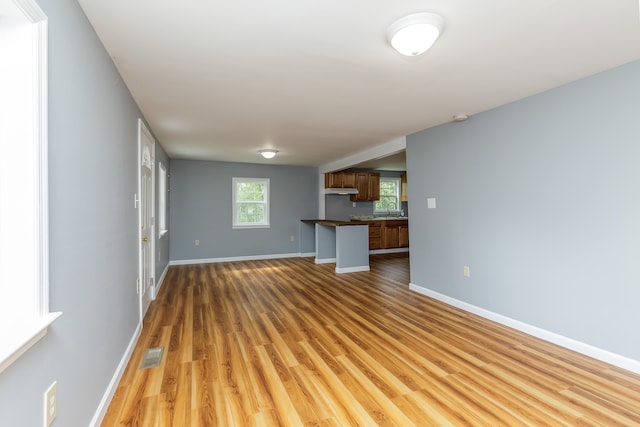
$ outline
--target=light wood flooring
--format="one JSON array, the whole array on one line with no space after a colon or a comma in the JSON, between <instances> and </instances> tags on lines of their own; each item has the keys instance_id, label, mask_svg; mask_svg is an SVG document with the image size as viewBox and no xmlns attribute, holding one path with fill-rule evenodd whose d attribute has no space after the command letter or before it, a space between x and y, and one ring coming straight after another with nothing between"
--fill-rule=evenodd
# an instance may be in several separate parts
<instances>
[{"instance_id":1,"label":"light wood flooring","mask_svg":"<svg viewBox=\"0 0 640 427\"><path fill-rule=\"evenodd\" d=\"M371 256L371 272L336 275L332 265L316 265L311 258L240 262L171 267L157 300L153 302L147 315L139 342L104 419L103 426L413 426L557 426L587 426L640 425L640 376L591 359L486 320L408 290L409 270L407 254ZM139 370L145 349L164 346L164 360L159 367Z\"/></svg>"}]
</instances>

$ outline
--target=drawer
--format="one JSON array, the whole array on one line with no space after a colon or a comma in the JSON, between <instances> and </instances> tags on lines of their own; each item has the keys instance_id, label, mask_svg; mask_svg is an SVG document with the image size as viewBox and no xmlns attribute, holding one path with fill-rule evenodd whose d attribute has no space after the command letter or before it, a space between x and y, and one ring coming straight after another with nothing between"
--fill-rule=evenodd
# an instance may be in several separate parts
<instances>
[{"instance_id":1,"label":"drawer","mask_svg":"<svg viewBox=\"0 0 640 427\"><path fill-rule=\"evenodd\" d=\"M381 237L373 238L370 237L369 242L369 248L370 250L381 249Z\"/></svg>"}]
</instances>

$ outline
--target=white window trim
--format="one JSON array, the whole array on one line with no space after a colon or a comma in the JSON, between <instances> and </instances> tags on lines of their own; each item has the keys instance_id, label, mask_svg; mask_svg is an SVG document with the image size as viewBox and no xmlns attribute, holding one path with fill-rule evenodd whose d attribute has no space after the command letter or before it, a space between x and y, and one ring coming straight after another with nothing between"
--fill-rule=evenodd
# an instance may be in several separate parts
<instances>
[{"instance_id":1,"label":"white window trim","mask_svg":"<svg viewBox=\"0 0 640 427\"><path fill-rule=\"evenodd\" d=\"M374 213L387 213L385 212L393 213L397 213L401 212L402 208L401 195L401 177L380 177L380 185L385 181L394 181L396 184L396 194L398 210L376 210L376 204L374 201Z\"/></svg>"},{"instance_id":2,"label":"white window trim","mask_svg":"<svg viewBox=\"0 0 640 427\"><path fill-rule=\"evenodd\" d=\"M47 17L33 0L14 0L14 3L27 20L32 23L33 44L34 84L33 101L34 133L32 141L35 154L32 159L31 167L34 171L37 185L30 194L35 207L34 241L33 267L35 271L35 280L33 280L33 305L28 316L29 320L12 325L8 328L2 324L0 338L0 373L5 369L38 341L46 335L49 325L63 313L49 313L48 217L48 100L47 49L48 45L47 28Z\"/></svg>"},{"instance_id":3,"label":"white window trim","mask_svg":"<svg viewBox=\"0 0 640 427\"><path fill-rule=\"evenodd\" d=\"M266 228L270 228L270 178L247 178L233 177L232 180L232 229L247 229ZM258 182L266 184L266 198L265 221L262 223L242 223L240 224L236 222L237 214L237 207L236 198L237 184L242 182Z\"/></svg>"},{"instance_id":4,"label":"white window trim","mask_svg":"<svg viewBox=\"0 0 640 427\"><path fill-rule=\"evenodd\" d=\"M159 238L161 238L168 233L167 211L168 191L168 175L166 167L161 162L157 162L159 163L158 189L159 187L158 220Z\"/></svg>"}]
</instances>

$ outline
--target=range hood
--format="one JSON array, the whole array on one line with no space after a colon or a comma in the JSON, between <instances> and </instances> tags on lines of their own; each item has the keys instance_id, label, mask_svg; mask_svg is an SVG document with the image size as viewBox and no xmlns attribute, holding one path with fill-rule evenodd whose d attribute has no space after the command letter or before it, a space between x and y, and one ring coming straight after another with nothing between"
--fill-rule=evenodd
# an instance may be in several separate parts
<instances>
[{"instance_id":1,"label":"range hood","mask_svg":"<svg viewBox=\"0 0 640 427\"><path fill-rule=\"evenodd\" d=\"M331 195L344 195L359 194L358 189L354 188L325 188L325 194Z\"/></svg>"}]
</instances>

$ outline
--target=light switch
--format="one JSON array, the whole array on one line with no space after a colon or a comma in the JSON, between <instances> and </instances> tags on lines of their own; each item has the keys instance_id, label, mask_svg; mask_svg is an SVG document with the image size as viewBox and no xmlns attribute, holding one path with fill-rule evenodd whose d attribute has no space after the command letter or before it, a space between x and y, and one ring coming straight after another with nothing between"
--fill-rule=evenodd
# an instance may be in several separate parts
<instances>
[{"instance_id":1,"label":"light switch","mask_svg":"<svg viewBox=\"0 0 640 427\"><path fill-rule=\"evenodd\" d=\"M435 209L436 207L436 199L434 198L427 198L427 208L430 209Z\"/></svg>"}]
</instances>

